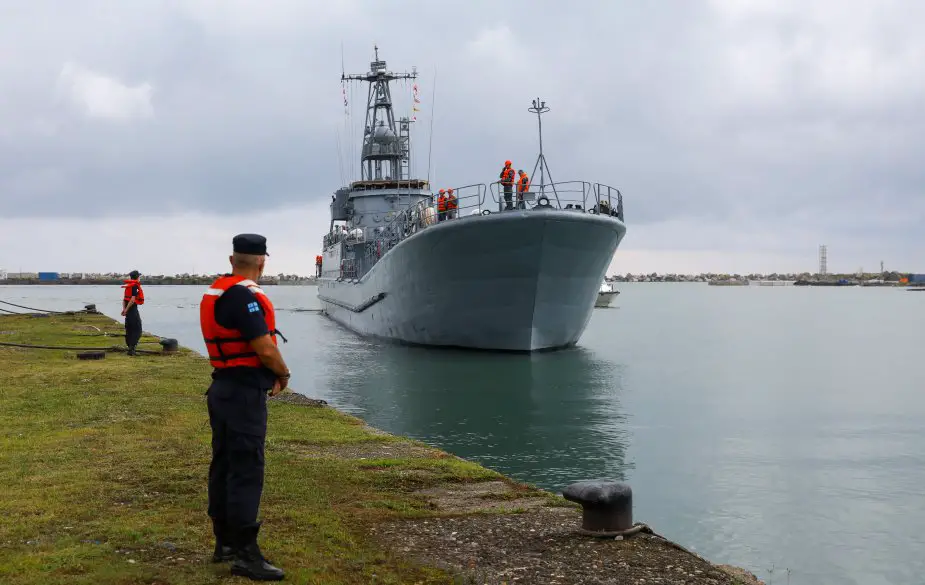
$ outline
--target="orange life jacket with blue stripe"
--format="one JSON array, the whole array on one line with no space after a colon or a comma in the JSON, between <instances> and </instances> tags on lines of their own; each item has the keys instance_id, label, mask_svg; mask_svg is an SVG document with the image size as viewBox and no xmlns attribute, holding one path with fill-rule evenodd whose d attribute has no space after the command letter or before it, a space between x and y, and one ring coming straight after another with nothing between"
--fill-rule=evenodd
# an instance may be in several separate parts
<instances>
[{"instance_id":1,"label":"orange life jacket with blue stripe","mask_svg":"<svg viewBox=\"0 0 925 585\"><path fill-rule=\"evenodd\" d=\"M215 316L215 307L219 298L233 286L245 286L255 295L274 344L278 345L276 324L274 308L270 300L256 282L234 275L226 275L217 279L204 293L200 306L200 323L210 362L214 368L247 367L259 368L263 365L258 355L238 330L225 328L218 323Z\"/></svg>"}]
</instances>

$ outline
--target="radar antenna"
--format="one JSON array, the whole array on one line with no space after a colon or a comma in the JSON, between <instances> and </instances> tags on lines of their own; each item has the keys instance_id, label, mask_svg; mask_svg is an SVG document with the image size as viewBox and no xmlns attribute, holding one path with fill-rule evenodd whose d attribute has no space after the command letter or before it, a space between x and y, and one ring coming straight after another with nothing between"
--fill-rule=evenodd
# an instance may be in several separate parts
<instances>
[{"instance_id":1,"label":"radar antenna","mask_svg":"<svg viewBox=\"0 0 925 585\"><path fill-rule=\"evenodd\" d=\"M416 70L409 73L393 73L387 69L386 62L379 59L378 46L374 46L375 59L370 64L370 70L364 74L346 74L342 72L341 81L361 81L369 83L369 88L361 160L361 180L407 179L408 169L404 162L409 157L410 120L403 118L397 121L400 128L396 129L396 122L392 106L392 99L389 85L392 81L414 79L418 76Z\"/></svg>"}]
</instances>

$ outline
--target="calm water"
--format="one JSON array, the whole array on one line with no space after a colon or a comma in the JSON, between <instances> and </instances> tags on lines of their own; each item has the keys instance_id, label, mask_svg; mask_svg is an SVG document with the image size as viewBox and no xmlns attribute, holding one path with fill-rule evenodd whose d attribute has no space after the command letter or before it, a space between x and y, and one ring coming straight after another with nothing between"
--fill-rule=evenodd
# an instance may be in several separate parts
<instances>
[{"instance_id":1,"label":"calm water","mask_svg":"<svg viewBox=\"0 0 925 585\"><path fill-rule=\"evenodd\" d=\"M925 573L925 497L925 404L918 367L922 358L925 295L892 289L816 289L785 287L711 287L701 284L622 284L613 309L597 309L578 349L531 356L410 348L362 340L316 313L294 311L319 307L312 287L269 287L268 292L281 310L279 327L291 342L282 348L293 371L292 387L306 395L322 398L382 429L422 440L525 481L556 491L575 480L604 476L626 479L634 488L635 518L713 560L747 567L768 582L796 584L866 585L923 583ZM145 328L202 351L198 328L198 287L148 287L142 314ZM0 299L47 309L74 309L89 301L118 319L120 287L0 287Z\"/></svg>"}]
</instances>

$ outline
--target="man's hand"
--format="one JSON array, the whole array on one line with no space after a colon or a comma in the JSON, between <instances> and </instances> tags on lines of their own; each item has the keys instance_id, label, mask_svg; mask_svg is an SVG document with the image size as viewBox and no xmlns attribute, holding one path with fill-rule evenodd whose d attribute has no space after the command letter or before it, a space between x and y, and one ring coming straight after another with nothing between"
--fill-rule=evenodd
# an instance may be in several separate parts
<instances>
[{"instance_id":1,"label":"man's hand","mask_svg":"<svg viewBox=\"0 0 925 585\"><path fill-rule=\"evenodd\" d=\"M126 316L127 313L126 310L123 310L121 313L121 314L123 317Z\"/></svg>"},{"instance_id":2,"label":"man's hand","mask_svg":"<svg viewBox=\"0 0 925 585\"><path fill-rule=\"evenodd\" d=\"M273 342L269 334L267 334L250 341L250 344L259 357L264 366L271 370L277 378L272 390L270 396L274 396L279 393L288 386L288 377L281 377L287 375L289 371L277 347Z\"/></svg>"},{"instance_id":3,"label":"man's hand","mask_svg":"<svg viewBox=\"0 0 925 585\"><path fill-rule=\"evenodd\" d=\"M273 387L269 394L271 397L275 396L281 392L288 387L288 376L283 378L277 378L274 383Z\"/></svg>"}]
</instances>

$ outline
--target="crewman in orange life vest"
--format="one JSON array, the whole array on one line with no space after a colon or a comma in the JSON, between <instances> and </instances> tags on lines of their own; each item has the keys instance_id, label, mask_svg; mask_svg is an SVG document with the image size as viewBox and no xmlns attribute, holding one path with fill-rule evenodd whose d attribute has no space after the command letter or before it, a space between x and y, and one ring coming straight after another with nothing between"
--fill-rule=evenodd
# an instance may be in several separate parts
<instances>
[{"instance_id":1,"label":"crewman in orange life vest","mask_svg":"<svg viewBox=\"0 0 925 585\"><path fill-rule=\"evenodd\" d=\"M322 275L322 259L323 259L322 255L317 255L315 260L316 270L316 276L319 277Z\"/></svg>"},{"instance_id":2,"label":"crewman in orange life vest","mask_svg":"<svg viewBox=\"0 0 925 585\"><path fill-rule=\"evenodd\" d=\"M444 189L440 189L437 201L438 219L438 223L446 219L447 205L447 200Z\"/></svg>"},{"instance_id":3,"label":"crewman in orange life vest","mask_svg":"<svg viewBox=\"0 0 925 585\"><path fill-rule=\"evenodd\" d=\"M257 283L263 273L266 260L266 238L255 234L242 234L233 238L232 273L219 277L204 293L200 307L200 324L209 359L213 369L212 382L207 392L207 404L212 433L212 458L209 470L208 493L208 514L211 518L216 541L213 562L233 560L231 573L257 580L281 580L285 573L265 560L256 542L261 522L257 521L264 480L264 454L267 420L267 396L275 396L288 386L290 372L278 348L277 336L285 340L277 329L274 306Z\"/></svg>"},{"instance_id":4,"label":"crewman in orange life vest","mask_svg":"<svg viewBox=\"0 0 925 585\"><path fill-rule=\"evenodd\" d=\"M132 356L136 355L136 348L142 333L142 323L138 307L144 304L145 300L144 293L139 280L140 273L134 269L129 275L129 279L125 280L123 286L123 308L121 314L125 319L125 339L128 350L127 355Z\"/></svg>"},{"instance_id":5,"label":"crewman in orange life vest","mask_svg":"<svg viewBox=\"0 0 925 585\"><path fill-rule=\"evenodd\" d=\"M500 182L503 187L505 203L506 203L504 210L509 210L513 209L512 200L512 193L515 173L510 160L506 160L503 168L499 176Z\"/></svg>"},{"instance_id":6,"label":"crewman in orange life vest","mask_svg":"<svg viewBox=\"0 0 925 585\"><path fill-rule=\"evenodd\" d=\"M446 202L447 214L447 219L452 219L457 216L457 212L458 204L457 199L452 188L449 188Z\"/></svg>"},{"instance_id":7,"label":"crewman in orange life vest","mask_svg":"<svg viewBox=\"0 0 925 585\"><path fill-rule=\"evenodd\" d=\"M517 207L521 209L525 209L524 196L529 190L529 177L522 169L518 171L519 175L517 183Z\"/></svg>"}]
</instances>

